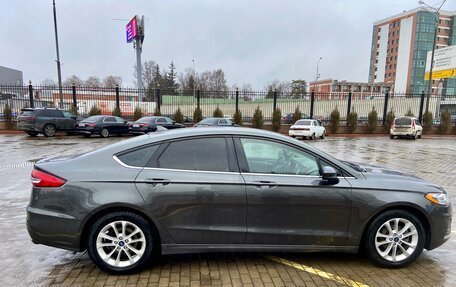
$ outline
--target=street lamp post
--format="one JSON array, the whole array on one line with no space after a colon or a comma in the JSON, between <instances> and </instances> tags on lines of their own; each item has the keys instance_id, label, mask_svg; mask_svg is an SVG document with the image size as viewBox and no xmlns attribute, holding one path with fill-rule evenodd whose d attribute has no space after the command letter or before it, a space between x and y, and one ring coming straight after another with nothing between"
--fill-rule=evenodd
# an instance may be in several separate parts
<instances>
[{"instance_id":1,"label":"street lamp post","mask_svg":"<svg viewBox=\"0 0 456 287\"><path fill-rule=\"evenodd\" d=\"M433 7L427 4L423 1L419 1L418 4L423 5L434 11L429 11L434 14L436 17L434 36L432 49L431 56L430 68L429 77L427 89L426 102L426 106L425 110L427 114L429 107L430 95L431 91L431 87L433 83L432 77L433 67L435 49L437 38L438 27L439 21L439 11L446 1L447 0L444 0L440 5L438 8Z\"/></svg>"},{"instance_id":2,"label":"street lamp post","mask_svg":"<svg viewBox=\"0 0 456 287\"><path fill-rule=\"evenodd\" d=\"M314 83L314 92L316 92L316 88L317 82L320 76L319 73L319 66L320 62L322 59L322 58L321 56L318 60L317 64L316 79Z\"/></svg>"},{"instance_id":3,"label":"street lamp post","mask_svg":"<svg viewBox=\"0 0 456 287\"><path fill-rule=\"evenodd\" d=\"M58 37L57 26L57 20L56 13L55 0L53 0L53 10L54 24L55 36L56 48L56 52L57 60L56 58L58 76L59 94L60 101L59 106L62 110L63 108L63 97L62 84L61 71L61 67L59 53Z\"/></svg>"},{"instance_id":4,"label":"street lamp post","mask_svg":"<svg viewBox=\"0 0 456 287\"><path fill-rule=\"evenodd\" d=\"M196 74L195 65L195 61L194 59L192 60L193 64L193 87L194 99L196 96Z\"/></svg>"}]
</instances>

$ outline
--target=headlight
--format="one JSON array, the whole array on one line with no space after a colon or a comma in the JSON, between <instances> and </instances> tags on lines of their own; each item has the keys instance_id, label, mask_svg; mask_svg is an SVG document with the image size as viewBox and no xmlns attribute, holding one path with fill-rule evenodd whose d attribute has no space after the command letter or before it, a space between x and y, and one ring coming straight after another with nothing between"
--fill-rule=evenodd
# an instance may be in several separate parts
<instances>
[{"instance_id":1,"label":"headlight","mask_svg":"<svg viewBox=\"0 0 456 287\"><path fill-rule=\"evenodd\" d=\"M429 193L424 197L435 204L440 205L446 206L449 205L450 202L447 196L447 194L443 193Z\"/></svg>"}]
</instances>

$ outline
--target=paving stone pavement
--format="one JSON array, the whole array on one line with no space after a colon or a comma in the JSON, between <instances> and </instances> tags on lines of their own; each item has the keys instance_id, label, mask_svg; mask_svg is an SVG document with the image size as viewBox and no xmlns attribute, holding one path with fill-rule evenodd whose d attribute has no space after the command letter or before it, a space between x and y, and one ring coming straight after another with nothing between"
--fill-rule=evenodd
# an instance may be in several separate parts
<instances>
[{"instance_id":1,"label":"paving stone pavement","mask_svg":"<svg viewBox=\"0 0 456 287\"><path fill-rule=\"evenodd\" d=\"M453 219L453 236L446 244L435 250L425 251L415 263L403 269L384 269L371 264L364 256L355 254L329 253L224 253L163 256L141 273L127 276L115 276L104 273L92 264L86 252L76 253L32 244L25 229L25 210L30 190L29 176L34 160L44 157L77 153L93 149L125 138L89 139L74 137L58 137L51 139L40 137L33 139L17 135L0 135L0 204L0 239L0 248L2 256L0 263L0 286L456 286L456 227ZM333 138L306 142L329 153L337 158L386 166L417 175L445 187L454 205L456 202L456 137L425 137L421 140L391 140L385 137Z\"/></svg>"}]
</instances>

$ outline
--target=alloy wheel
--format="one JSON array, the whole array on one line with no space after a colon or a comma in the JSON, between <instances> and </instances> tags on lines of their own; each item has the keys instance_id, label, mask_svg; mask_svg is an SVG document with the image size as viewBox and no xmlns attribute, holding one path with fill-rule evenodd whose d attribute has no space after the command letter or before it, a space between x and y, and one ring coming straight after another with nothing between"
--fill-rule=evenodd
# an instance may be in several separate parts
<instances>
[{"instance_id":1,"label":"alloy wheel","mask_svg":"<svg viewBox=\"0 0 456 287\"><path fill-rule=\"evenodd\" d=\"M143 231L138 226L131 222L123 220L119 221L115 221L108 224L101 229L97 236L96 243L96 249L101 259L107 264L116 267L128 267L134 264L143 257L146 250L146 238Z\"/></svg>"},{"instance_id":2,"label":"alloy wheel","mask_svg":"<svg viewBox=\"0 0 456 287\"><path fill-rule=\"evenodd\" d=\"M418 245L419 238L416 226L408 220L403 218L392 218L380 226L375 236L375 246L378 253L385 260L392 262L398 262L406 259L414 253Z\"/></svg>"}]
</instances>

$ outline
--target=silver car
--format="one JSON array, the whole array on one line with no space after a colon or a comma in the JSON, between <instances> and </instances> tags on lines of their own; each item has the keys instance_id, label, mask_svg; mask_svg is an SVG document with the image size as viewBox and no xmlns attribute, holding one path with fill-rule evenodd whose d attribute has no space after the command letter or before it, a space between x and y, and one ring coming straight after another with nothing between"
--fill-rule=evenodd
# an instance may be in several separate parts
<instances>
[{"instance_id":1,"label":"silver car","mask_svg":"<svg viewBox=\"0 0 456 287\"><path fill-rule=\"evenodd\" d=\"M450 236L452 207L443 188L407 174L378 167L363 166L338 160L314 148L293 139L271 132L245 128L206 128L202 129L182 129L132 138L86 154L60 158L45 159L36 163L32 175L32 192L27 212L27 227L33 242L76 251L87 250L94 263L104 270L114 273L131 273L143 268L160 254L230 251L288 252L329 251L357 252L361 248L365 249L372 261L384 267L401 267L413 262L424 249L431 250L443 244Z\"/></svg>"}]
</instances>

